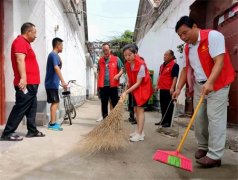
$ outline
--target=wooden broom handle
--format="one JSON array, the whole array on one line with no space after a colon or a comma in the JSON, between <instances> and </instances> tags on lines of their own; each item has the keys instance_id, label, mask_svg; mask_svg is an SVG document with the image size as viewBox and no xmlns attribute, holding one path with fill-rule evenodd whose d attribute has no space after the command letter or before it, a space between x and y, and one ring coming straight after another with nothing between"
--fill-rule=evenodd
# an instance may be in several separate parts
<instances>
[{"instance_id":1,"label":"wooden broom handle","mask_svg":"<svg viewBox=\"0 0 238 180\"><path fill-rule=\"evenodd\" d=\"M179 152L180 152L185 140L192 125L195 119L197 113L200 108L202 102L204 98L204 96L203 94L200 98L200 99L196 107L192 117L189 123L183 136L181 141L180 142L178 147L176 151Z\"/></svg>"}]
</instances>

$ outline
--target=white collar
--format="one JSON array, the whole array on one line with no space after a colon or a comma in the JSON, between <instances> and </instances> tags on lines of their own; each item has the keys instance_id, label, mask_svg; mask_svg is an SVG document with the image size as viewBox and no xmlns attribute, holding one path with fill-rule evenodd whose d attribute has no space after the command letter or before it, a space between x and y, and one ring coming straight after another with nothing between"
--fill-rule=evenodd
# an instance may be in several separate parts
<instances>
[{"instance_id":1,"label":"white collar","mask_svg":"<svg viewBox=\"0 0 238 180\"><path fill-rule=\"evenodd\" d=\"M195 46L199 43L201 38L200 37L200 31L199 31L197 43L196 41L196 44L189 44L189 47L191 47Z\"/></svg>"}]
</instances>

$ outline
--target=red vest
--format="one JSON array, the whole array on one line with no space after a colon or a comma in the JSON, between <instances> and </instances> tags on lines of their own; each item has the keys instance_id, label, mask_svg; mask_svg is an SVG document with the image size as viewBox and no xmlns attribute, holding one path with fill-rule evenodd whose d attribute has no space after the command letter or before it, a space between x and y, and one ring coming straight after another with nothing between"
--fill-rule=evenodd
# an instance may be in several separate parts
<instances>
[{"instance_id":1,"label":"red vest","mask_svg":"<svg viewBox=\"0 0 238 180\"><path fill-rule=\"evenodd\" d=\"M159 75L157 87L160 89L165 90L170 90L173 82L172 71L173 65L174 67L175 62L176 61L172 60L170 62L165 65L163 63L160 67L160 70Z\"/></svg>"},{"instance_id":2,"label":"red vest","mask_svg":"<svg viewBox=\"0 0 238 180\"><path fill-rule=\"evenodd\" d=\"M198 55L203 69L208 79L209 75L210 76L212 69L214 65L214 62L209 53L208 35L211 30L200 30L200 43L198 47ZM224 87L234 81L235 76L235 72L233 67L232 66L230 58L228 53L226 49L226 51L224 55L224 64L222 70L220 74L216 80L214 84L214 91L216 91ZM189 86L192 86L193 81L189 81L190 78L191 80L191 75L189 78L189 74L193 71L191 71L191 67L189 61L189 48L187 43L185 46L186 64L186 66L187 78Z\"/></svg>"},{"instance_id":3,"label":"red vest","mask_svg":"<svg viewBox=\"0 0 238 180\"><path fill-rule=\"evenodd\" d=\"M137 80L137 76L140 69L141 65L144 65L145 67L146 76L144 77L143 78L141 83L139 87L132 92L138 106L140 106L146 103L150 98L153 93L152 81L151 80L149 72L145 63L140 57L136 55L134 62L134 68L135 69L131 70L130 63L126 62L125 66L128 77L130 87L135 84Z\"/></svg>"},{"instance_id":4,"label":"red vest","mask_svg":"<svg viewBox=\"0 0 238 180\"><path fill-rule=\"evenodd\" d=\"M114 76L118 74L119 72L118 68L118 64L117 57L112 55L110 55L109 64L108 62L109 73L110 83L110 87L118 87L119 84L119 80L114 80ZM104 57L101 57L99 60L98 65L99 63L99 67L98 82L98 88L104 87L104 80L105 76L106 64Z\"/></svg>"}]
</instances>

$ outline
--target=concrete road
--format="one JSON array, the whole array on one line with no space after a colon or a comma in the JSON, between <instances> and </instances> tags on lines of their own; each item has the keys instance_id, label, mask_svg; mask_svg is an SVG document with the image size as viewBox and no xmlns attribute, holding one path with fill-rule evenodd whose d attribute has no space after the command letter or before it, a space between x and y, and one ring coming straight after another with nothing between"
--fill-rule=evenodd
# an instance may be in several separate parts
<instances>
[{"instance_id":1,"label":"concrete road","mask_svg":"<svg viewBox=\"0 0 238 180\"><path fill-rule=\"evenodd\" d=\"M60 132L51 131L44 127L38 128L47 135L43 138L34 138L30 139L24 138L23 142L0 142L0 180L16 179L23 180L84 180L88 179L107 180L119 179L117 180L165 179L238 179L238 154L230 150L226 150L222 163L222 167L210 169L202 169L195 163L194 154L196 147L196 141L194 137L194 132L190 131L188 138L183 149L182 154L193 160L193 166L194 170L192 173L170 166L152 160L152 157L158 148L166 150L175 150L185 128L178 126L174 128L179 131L180 136L177 138L171 138L165 137L155 131L154 123L160 118L159 112L146 112L145 136L145 142L130 143L126 149L111 153L99 153L93 156L85 157L81 155L79 149L81 145L80 142L85 134L98 124L95 120L100 116L100 104L98 100L93 101L88 101L82 106L77 109L77 117L72 126L67 125L63 125L64 131ZM22 136L26 133L26 127L21 124L18 130ZM130 125L127 121L126 123L132 132L135 125ZM0 133L4 127L0 126Z\"/></svg>"}]
</instances>

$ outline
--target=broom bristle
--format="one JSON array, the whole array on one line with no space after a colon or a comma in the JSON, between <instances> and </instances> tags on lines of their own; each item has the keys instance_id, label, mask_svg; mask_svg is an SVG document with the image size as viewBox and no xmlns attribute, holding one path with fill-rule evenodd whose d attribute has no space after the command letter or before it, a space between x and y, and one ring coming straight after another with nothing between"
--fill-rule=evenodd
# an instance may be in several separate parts
<instances>
[{"instance_id":1,"label":"broom bristle","mask_svg":"<svg viewBox=\"0 0 238 180\"><path fill-rule=\"evenodd\" d=\"M153 157L153 160L159 161L166 164L171 165L176 167L181 168L185 170L193 172L192 171L192 161L186 157L176 151L167 151L157 150Z\"/></svg>"},{"instance_id":2,"label":"broom bristle","mask_svg":"<svg viewBox=\"0 0 238 180\"><path fill-rule=\"evenodd\" d=\"M123 148L127 145L128 141L127 133L123 123L123 115L124 103L120 101L119 101L112 111L109 114L102 122L86 135L82 142L83 142L81 149L82 154L83 153L90 154L95 153L99 151L114 151Z\"/></svg>"}]
</instances>

